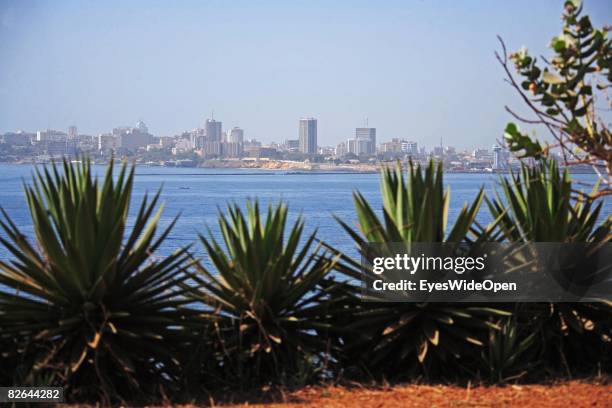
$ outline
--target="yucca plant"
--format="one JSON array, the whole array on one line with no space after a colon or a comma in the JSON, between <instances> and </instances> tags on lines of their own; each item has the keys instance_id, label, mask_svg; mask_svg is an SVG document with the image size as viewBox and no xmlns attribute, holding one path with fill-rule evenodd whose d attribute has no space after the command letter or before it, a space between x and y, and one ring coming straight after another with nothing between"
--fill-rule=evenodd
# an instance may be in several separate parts
<instances>
[{"instance_id":1,"label":"yucca plant","mask_svg":"<svg viewBox=\"0 0 612 408\"><path fill-rule=\"evenodd\" d=\"M266 215L260 213L258 201L247 203L246 213L237 205L229 205L227 215L219 214L219 224L223 243L219 243L212 235L200 237L210 262L199 264L199 274L194 278L199 288L194 294L196 300L203 304L205 313L214 321L218 328L217 346L222 355L222 363L226 374L254 382L273 381L285 382L304 374L310 365L315 369L323 364L328 346L325 333L332 328L326 321L325 315L331 300L328 293L320 284L332 269L335 261L317 245L315 231L302 243L304 220L300 218L288 225L286 205L269 206Z\"/></svg>"},{"instance_id":2,"label":"yucca plant","mask_svg":"<svg viewBox=\"0 0 612 408\"><path fill-rule=\"evenodd\" d=\"M353 332L341 338L348 360L354 362L359 361L374 373L381 373L385 375L405 375L411 372L424 372L428 374L443 374L452 362L463 361L460 365L466 367L469 360L475 360L478 354L474 348L481 347L486 338L487 329L497 327L489 318L508 314L502 310L470 305L435 303L407 303L363 302L358 299L358 281L368 278L361 272L359 262L344 255L336 270L356 281L353 299L345 309L343 325ZM450 191L444 190L442 165L431 161L425 168L410 163L405 177L403 169L399 162L395 168L383 168L381 172L381 191L383 200L382 221L361 193L355 191L354 199L358 220L358 231L342 220L337 220L353 239L360 253L364 254L368 243L457 243L467 247L491 239L492 227L482 228L476 224L476 217L484 197L482 188L472 203L463 207L452 226L447 228Z\"/></svg>"},{"instance_id":3,"label":"yucca plant","mask_svg":"<svg viewBox=\"0 0 612 408\"><path fill-rule=\"evenodd\" d=\"M499 323L501 330L490 330L487 348L482 352L482 356L485 368L489 375L489 381L494 382L504 382L517 380L527 375L535 364L534 361L538 360L537 356L530 356L529 354L535 352L532 347L536 340L537 333L531 331L529 327L524 326L518 323L515 317L510 317ZM528 333L521 333L524 331Z\"/></svg>"},{"instance_id":4,"label":"yucca plant","mask_svg":"<svg viewBox=\"0 0 612 408\"><path fill-rule=\"evenodd\" d=\"M500 219L499 227L505 239L510 242L600 243L612 241L612 216L608 215L601 221L602 201L597 203L576 192L568 170L561 171L555 161L543 159L534 166L522 165L520 170L500 179L502 193L487 201L491 214ZM515 307L521 325L527 325L539 333L539 339L532 345L543 350L541 363L569 372L573 370L593 370L603 364L609 371L612 343L612 308L610 303L542 303L520 304Z\"/></svg>"},{"instance_id":5,"label":"yucca plant","mask_svg":"<svg viewBox=\"0 0 612 408\"><path fill-rule=\"evenodd\" d=\"M537 164L530 166L523 164L518 172L511 172L509 176L499 179L503 195L496 193L495 198L486 200L492 216L500 219L499 226L507 240L514 242L580 242L607 241L611 240L610 230L612 223L612 216L608 215L601 223L600 216L603 204L602 199L597 203L576 192L567 169L561 171L555 161L542 159Z\"/></svg>"},{"instance_id":6,"label":"yucca plant","mask_svg":"<svg viewBox=\"0 0 612 408\"><path fill-rule=\"evenodd\" d=\"M172 349L178 348L189 311L180 307L188 302L178 284L184 281L189 258L185 248L167 256L153 256L172 228L176 219L160 233L156 234L163 206L157 207L159 192L150 200L145 196L129 230L127 225L135 170L123 164L115 180L111 161L101 182L92 171L90 161L84 158L80 164L64 163L36 170L31 184L24 187L35 234L34 243L23 234L5 211L0 225L5 234L0 241L14 258L0 261L0 345L12 342L12 350L4 350L16 363L14 385L40 384L41 378L64 387L68 398L81 401L91 399L107 402L138 397L140 392L154 396L165 383L170 383L177 369Z\"/></svg>"}]
</instances>

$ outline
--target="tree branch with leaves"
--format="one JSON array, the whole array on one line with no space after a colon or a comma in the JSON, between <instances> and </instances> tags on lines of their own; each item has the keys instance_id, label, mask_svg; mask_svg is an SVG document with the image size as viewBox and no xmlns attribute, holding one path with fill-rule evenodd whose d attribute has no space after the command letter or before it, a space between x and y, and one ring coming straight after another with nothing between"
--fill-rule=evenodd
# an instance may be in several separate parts
<instances>
[{"instance_id":1,"label":"tree branch with leaves","mask_svg":"<svg viewBox=\"0 0 612 408\"><path fill-rule=\"evenodd\" d=\"M503 53L494 53L505 72L507 81L519 94L533 115L530 119L520 115L506 105L506 110L519 122L528 125L542 125L552 137L553 142L543 144L534 137L522 132L515 122L508 123L503 136L509 149L519 158L538 158L550 156L554 151L559 151L565 165L590 165L598 173L601 182L600 186L589 198L595 198L612 194L612 134L602 113L611 111L612 105L608 96L612 75L612 42L608 35L611 27L594 28L589 17L582 14L583 8L580 0L567 0L564 5L562 33L552 39L549 46L554 53L551 59L542 58L542 64L524 48L508 55L503 39L498 36Z\"/></svg>"}]
</instances>

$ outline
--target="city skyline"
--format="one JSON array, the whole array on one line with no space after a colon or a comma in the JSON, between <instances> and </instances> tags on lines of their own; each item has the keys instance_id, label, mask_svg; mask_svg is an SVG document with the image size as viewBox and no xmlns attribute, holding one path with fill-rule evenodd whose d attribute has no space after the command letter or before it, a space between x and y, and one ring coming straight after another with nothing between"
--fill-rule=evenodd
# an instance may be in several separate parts
<instances>
[{"instance_id":1,"label":"city skyline","mask_svg":"<svg viewBox=\"0 0 612 408\"><path fill-rule=\"evenodd\" d=\"M206 119L202 127L171 136L157 136L151 133L144 120L139 120L134 127L126 126L114 127L112 131L94 136L79 133L78 128L72 124L65 132L57 130L39 130L35 133L19 131L0 134L0 162L47 162L58 157L78 158L86 155L98 161L130 157L137 163L152 165L197 167L201 165L216 167L238 166L276 168L313 168L310 163L317 163L315 169L323 163L326 170L337 170L342 167L357 171L370 171L380 163L401 160L426 161L433 158L442 162L448 171L500 171L508 168L510 158L508 150L496 144L490 149L475 148L472 152L464 151L458 152L454 146L443 146L442 142L431 151L414 141L396 138L376 144L376 127L355 127L355 136L335 146L320 146L317 142L317 118L300 118L298 125L298 139L287 139L279 143L275 142L264 145L255 139L245 140L244 129L235 126L230 130L223 131L223 122L212 118Z\"/></svg>"},{"instance_id":2,"label":"city skyline","mask_svg":"<svg viewBox=\"0 0 612 408\"><path fill-rule=\"evenodd\" d=\"M190 134L194 137L199 138L206 136L207 140L213 142L220 142L241 143L248 141L262 143L266 146L272 146L279 143L295 142L297 151L309 154L318 154L312 149L305 151L301 144L302 138L310 139L311 144L318 148L335 147L343 143L348 153L375 155L379 149L383 149L387 145L400 141L402 145L401 151L417 153L417 146L433 151L437 148L444 147L457 148L453 143L444 143L443 139L436 142L422 143L406 137L377 138L377 128L358 126L351 129L352 135L336 143L324 144L318 143L318 119L313 117L302 117L297 120L297 134L282 140L275 140L263 141L254 137L245 136L245 129L240 126L223 127L224 121L211 118L204 119L201 125L189 130L185 130L171 134L158 134L150 130L142 118L137 121L133 127L125 124L106 127L105 131L95 134L81 133L79 125L73 124L64 129L54 128L30 129L17 129L6 131L0 131L0 139L5 135L31 134L39 141L42 134L56 135L65 139L69 139L81 136L97 138L109 136L120 138L122 134L131 135L134 130L155 138L172 139L183 138L186 134ZM462 147L463 151L477 150L482 148L486 149L492 146L505 147L499 146L498 139L493 139L487 144L466 146ZM203 147L194 139L193 144L195 149Z\"/></svg>"},{"instance_id":3,"label":"city skyline","mask_svg":"<svg viewBox=\"0 0 612 408\"><path fill-rule=\"evenodd\" d=\"M317 117L319 145L334 145L353 137L355 125L369 117L379 139L408 138L422 144L442 138L457 147L484 146L501 137L506 122L512 118L503 110L506 103L521 112L519 99L503 81L503 74L492 53L499 48L496 33L505 39L510 51L530 43L535 54L545 53L551 34L560 31L559 6L562 2L505 2L492 4L471 2L341 2L330 4L319 2L290 6L279 2L181 2L178 6L148 1L96 3L4 0L0 4L0 37L10 40L0 42L0 133L24 129L65 129L74 123L85 133L95 135L107 131L108 124L133 123L133 118L144 118L155 134L169 135L200 126L204 112L215 110L217 116L248 130L249 136L267 142L295 137L295 120L303 116ZM612 20L612 10L604 0L587 0L584 6L598 26ZM513 21L522 22L519 31Z\"/></svg>"},{"instance_id":4,"label":"city skyline","mask_svg":"<svg viewBox=\"0 0 612 408\"><path fill-rule=\"evenodd\" d=\"M377 138L377 127L354 126L346 129L347 136L336 143L318 143L318 119L314 117L302 117L298 118L297 134L289 135L282 139L274 139L262 140L249 135L248 139L258 140L268 144L272 144L294 139L299 142L302 130L301 125L303 120L314 120L314 138L316 146L320 147L327 146L335 146L339 143L356 142L370 140L367 146L357 143L355 149L364 153L373 154L378 146L396 139L408 140L431 148L438 146L443 139L434 142L430 140L425 143L419 142L409 136L394 136ZM159 137L178 137L185 132L202 131L202 135L214 133L213 141L221 141L224 134L230 142L234 132L238 132L240 141L244 140L245 129L240 125L230 124L227 128L223 128L224 121L214 119L214 114L209 118L202 119L200 124L190 129L186 127L169 134L161 134L152 130L149 134ZM51 127L39 128L24 128L4 130L0 128L0 134L21 132L32 133L51 131L65 132L68 136L76 134L96 137L111 134L116 129L124 129L145 127L144 133L149 133L148 127L142 118L139 118L135 125L121 124L109 125L103 131L93 134L79 131L83 128L77 123L72 123L65 128L55 128ZM496 138L482 144L462 146L466 149L476 148L496 144L502 138Z\"/></svg>"}]
</instances>

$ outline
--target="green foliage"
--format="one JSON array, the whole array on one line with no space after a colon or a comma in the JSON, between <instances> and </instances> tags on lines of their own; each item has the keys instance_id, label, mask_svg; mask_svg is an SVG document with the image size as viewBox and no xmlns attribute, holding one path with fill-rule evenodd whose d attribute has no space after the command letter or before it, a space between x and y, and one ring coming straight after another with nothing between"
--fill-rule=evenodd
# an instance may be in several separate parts
<instances>
[{"instance_id":1,"label":"green foliage","mask_svg":"<svg viewBox=\"0 0 612 408\"><path fill-rule=\"evenodd\" d=\"M147 397L159 401L169 396L201 395L203 387L248 387L272 382L300 386L315 379L368 374L393 380L425 375L429 378L459 379L484 373L492 381L501 382L541 376L545 372L591 373L595 370L611 371L612 312L609 304L529 303L502 308L481 304L363 302L359 295L364 278L359 260L320 247L314 232L303 239L304 219L289 223L287 205L279 204L261 212L257 201L247 203L247 211L233 204L219 218L221 238L200 236L207 258L196 263L184 248L167 257L152 257L175 223L156 234L162 208L158 208L159 192L152 199L144 198L129 231L127 224L134 173L124 165L114 177L112 162L103 178L96 178L88 161L78 164L65 163L36 172L33 182L25 190L36 238L31 244L3 210L1 242L14 258L0 261L0 377L2 384L65 386L70 401L141 402ZM358 191L354 193L358 230L338 218L361 254L369 243L455 243L468 252L483 242L610 242L612 215L600 221L603 205L574 198L571 176L551 161L544 160L501 179L501 193L485 201L495 221L483 228L475 220L485 196L483 191L461 209L451 226L448 222L450 191L444 189L442 165L386 168L381 171L382 210L378 213Z\"/></svg>"},{"instance_id":2,"label":"green foliage","mask_svg":"<svg viewBox=\"0 0 612 408\"><path fill-rule=\"evenodd\" d=\"M520 171L500 180L503 196L498 195L492 200L486 199L492 215L500 220L499 224L503 237L512 242L584 242L599 243L612 241L612 215L608 215L603 221L599 221L603 202L596 204L589 200L572 199L572 183L568 170L561 172L555 162L542 159L536 166L522 165ZM609 364L612 328L612 306L608 303L534 303L517 306L515 312L526 332L538 332L538 339L531 345L539 349L542 358L539 364L569 372L571 368L592 370L597 364Z\"/></svg>"},{"instance_id":3,"label":"green foliage","mask_svg":"<svg viewBox=\"0 0 612 408\"><path fill-rule=\"evenodd\" d=\"M475 219L484 197L484 192L482 188L471 205L464 205L451 229L447 231L447 225L449 202L449 190L444 192L442 163L436 165L431 160L426 168L410 163L406 179L401 165L398 163L395 168L382 168L381 173L381 193L383 201L383 221L381 221L367 201L358 191L353 194L361 235L342 220L338 221L360 247L365 243L412 242L455 242L470 241L472 237L481 236L481 241L488 236L484 230L481 234L471 234L471 230L475 227Z\"/></svg>"},{"instance_id":4,"label":"green foliage","mask_svg":"<svg viewBox=\"0 0 612 408\"><path fill-rule=\"evenodd\" d=\"M110 402L116 398L133 398L145 392L150 395L157 385L161 386L175 375L177 369L172 350L179 346L188 312L180 307L187 302L177 284L184 279L188 254L182 249L167 257L152 259L152 255L169 233L174 222L156 237L156 232L162 208L154 212L159 198L159 192L150 200L145 197L135 218L131 231L127 234L126 227L135 169L127 170L125 164L114 181L112 162L100 184L92 172L90 161L84 160L80 165L66 162L36 171L32 185L24 187L37 243L31 244L3 210L4 219L0 223L5 235L0 241L14 257L13 261L0 261L0 284L5 285L0 292L0 344L14 342L9 358L18 363L12 382L17 385L40 384L41 380L63 385L69 398L81 400L94 399Z\"/></svg>"},{"instance_id":5,"label":"green foliage","mask_svg":"<svg viewBox=\"0 0 612 408\"><path fill-rule=\"evenodd\" d=\"M517 125L511 122L507 124L504 134L504 138L511 152L517 153L520 158L531 157L538 159L542 157L544 149L537 140L533 140L527 135L522 133Z\"/></svg>"},{"instance_id":6,"label":"green foliage","mask_svg":"<svg viewBox=\"0 0 612 408\"><path fill-rule=\"evenodd\" d=\"M345 346L349 361L360 361L370 372L394 376L423 371L427 374L459 375L457 363L467 364L476 355L475 348L482 347L488 328L498 328L488 317L508 315L502 310L479 306L436 303L407 303L363 302L356 297L360 287L357 283L348 294L353 294L342 323L350 332L339 340ZM484 196L482 188L472 204L463 207L451 229L447 228L449 193L444 191L442 165L436 166L432 160L425 169L411 163L405 179L404 172L399 162L395 169L384 168L381 173L381 192L383 201L382 220L378 217L365 198L358 191L354 195L359 231L353 230L345 221L337 220L354 240L360 253L364 253L367 243L380 243L401 242L407 244L418 242L443 242L469 244L489 240L491 229L478 229L475 220ZM359 262L344 255L337 267L338 271L357 281L364 279Z\"/></svg>"},{"instance_id":7,"label":"green foliage","mask_svg":"<svg viewBox=\"0 0 612 408\"><path fill-rule=\"evenodd\" d=\"M522 165L520 171L510 173L509 177L503 177L500 181L504 198L497 193L493 199L485 199L493 218L499 219L499 226L503 231L505 238L513 242L581 242L610 240L610 229L612 225L612 216L608 216L601 226L597 224L604 202L595 203L590 200L576 200L572 198L573 190L571 178L568 170L561 171L555 161L543 159L533 166ZM594 191L598 190L596 185Z\"/></svg>"},{"instance_id":8,"label":"green foliage","mask_svg":"<svg viewBox=\"0 0 612 408\"><path fill-rule=\"evenodd\" d=\"M489 374L489 380L492 382L504 382L518 379L526 375L534 365L531 358L527 355L536 339L537 332L532 332L525 334L521 333L522 326L518 324L515 318L506 318L500 324L501 330L491 330L486 350L483 350L482 357Z\"/></svg>"},{"instance_id":9,"label":"green foliage","mask_svg":"<svg viewBox=\"0 0 612 408\"><path fill-rule=\"evenodd\" d=\"M520 132L514 123L509 123L504 136L510 149L521 157L537 158L548 155L551 147L560 147L568 164L586 163L601 166L601 160L608 173L608 181L612 174L612 134L609 130L605 119L598 116L598 111L608 106L596 106L598 101L607 100L604 94L609 87L612 79L612 40L608 37L609 28L594 28L588 15L582 15L583 7L579 0L565 1L562 33L552 39L549 46L553 54L543 66L524 48L509 55L520 78L515 80L508 67L506 57L498 57L508 75L509 81L522 96L527 105L535 115L535 120L524 120L517 115L522 121L543 125L555 139L555 145L544 147L534 139ZM612 193L609 186L605 186L599 195Z\"/></svg>"},{"instance_id":10,"label":"green foliage","mask_svg":"<svg viewBox=\"0 0 612 408\"><path fill-rule=\"evenodd\" d=\"M222 363L225 373L244 380L248 378L254 381L285 381L288 375L313 376L304 374L304 366L313 366L324 363L324 352L328 347L325 333L332 328L325 318L330 301L328 290L319 285L333 267L336 261L318 247L312 247L317 238L314 231L305 242L301 242L304 225L302 218L288 226L286 205L270 206L265 217L260 213L259 203L248 202L246 215L236 204L228 207L228 215L220 215L219 222L224 247L212 235L200 237L212 265L212 270L204 264L198 266L199 275L194 278L199 287L193 298L204 304L207 316L218 326L216 347L222 354Z\"/></svg>"}]
</instances>

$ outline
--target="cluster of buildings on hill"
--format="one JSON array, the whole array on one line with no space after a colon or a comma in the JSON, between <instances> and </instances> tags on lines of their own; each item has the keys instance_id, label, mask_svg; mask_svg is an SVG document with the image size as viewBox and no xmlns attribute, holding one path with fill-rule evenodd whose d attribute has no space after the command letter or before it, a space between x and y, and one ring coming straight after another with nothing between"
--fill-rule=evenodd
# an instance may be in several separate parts
<instances>
[{"instance_id":1,"label":"cluster of buildings on hill","mask_svg":"<svg viewBox=\"0 0 612 408\"><path fill-rule=\"evenodd\" d=\"M153 136L143 121L139 121L134 127L116 127L110 132L95 136L80 134L75 126L70 126L66 132L54 130L42 130L32 133L22 131L3 133L0 137L0 161L45 161L54 157L79 155L85 153L101 161L112 157L135 157L138 161L151 164L162 164L179 161L197 166L198 161L214 159L241 160L268 159L321 162L327 161L364 163L402 158L411 158L416 161L434 158L443 161L447 167L462 170L504 169L509 165L510 156L506 150L496 144L491 150L483 149L458 152L454 147L435 146L430 152L414 141L397 138L377 144L376 127L359 127L355 129L354 136L334 146L318 146L318 123L316 118L307 117L299 120L297 139L288 139L283 142L264 145L255 139L246 139L244 130L237 126L224 132L222 122L214 119L207 119L201 127L173 136Z\"/></svg>"}]
</instances>

